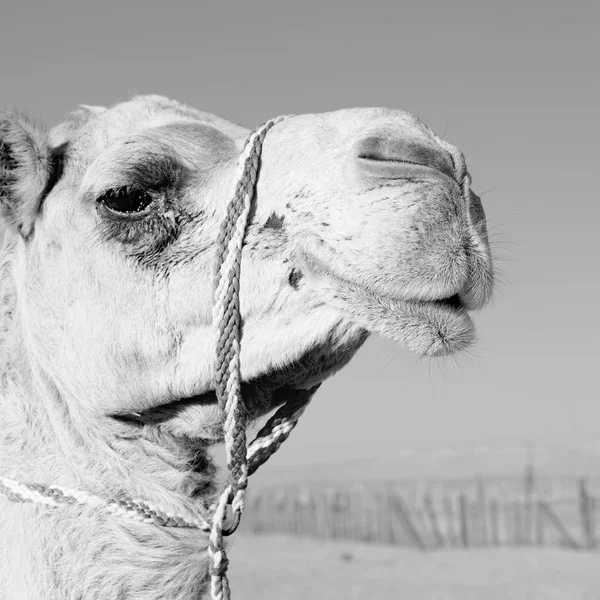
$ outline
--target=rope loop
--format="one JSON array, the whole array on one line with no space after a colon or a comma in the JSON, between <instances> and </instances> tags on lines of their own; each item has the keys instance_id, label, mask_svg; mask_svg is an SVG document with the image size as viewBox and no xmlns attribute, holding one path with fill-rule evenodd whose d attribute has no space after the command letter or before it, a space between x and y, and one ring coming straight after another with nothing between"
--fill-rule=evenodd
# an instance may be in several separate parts
<instances>
[{"instance_id":1,"label":"rope loop","mask_svg":"<svg viewBox=\"0 0 600 600\"><path fill-rule=\"evenodd\" d=\"M241 517L244 509L245 495L247 487L247 481L241 484L231 480L226 486L227 492L226 509L226 513L223 518L222 531L223 536L228 536L236 531L241 521Z\"/></svg>"}]
</instances>

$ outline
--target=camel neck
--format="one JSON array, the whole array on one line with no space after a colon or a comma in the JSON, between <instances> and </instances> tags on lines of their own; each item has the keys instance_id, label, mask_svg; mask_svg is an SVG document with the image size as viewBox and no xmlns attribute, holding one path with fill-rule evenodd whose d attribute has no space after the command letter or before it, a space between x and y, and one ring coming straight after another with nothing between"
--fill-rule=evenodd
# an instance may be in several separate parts
<instances>
[{"instance_id":1,"label":"camel neck","mask_svg":"<svg viewBox=\"0 0 600 600\"><path fill-rule=\"evenodd\" d=\"M109 426L91 438L67 410L71 399L65 398L47 376L30 360L20 331L3 323L0 401L0 474L27 482L69 486L105 497L118 497L123 494L147 500L166 511L192 519L197 517L200 506L211 497L215 470L204 448L163 438L150 430L143 436L118 436ZM151 524L133 522L74 505L52 508L30 504L21 505L3 501L0 528L16 548L29 548L28 554L16 553L6 557L0 568L0 588L12 598L37 598L41 600L68 597L96 598L145 597L150 589L154 600L188 600L202 596L206 583L208 537L206 533L192 528L164 528Z\"/></svg>"},{"instance_id":2,"label":"camel neck","mask_svg":"<svg viewBox=\"0 0 600 600\"><path fill-rule=\"evenodd\" d=\"M77 404L77 399L68 397L31 357L24 343L22 333L18 327L4 326L3 331L0 382L0 474L20 481L62 486L101 496L137 498L160 505L165 502L174 511L194 516L199 507L210 502L214 491L215 468L209 453L209 446L205 441L174 437L157 426L135 427L118 421L109 416L90 418L86 415L74 413L70 408Z\"/></svg>"}]
</instances>

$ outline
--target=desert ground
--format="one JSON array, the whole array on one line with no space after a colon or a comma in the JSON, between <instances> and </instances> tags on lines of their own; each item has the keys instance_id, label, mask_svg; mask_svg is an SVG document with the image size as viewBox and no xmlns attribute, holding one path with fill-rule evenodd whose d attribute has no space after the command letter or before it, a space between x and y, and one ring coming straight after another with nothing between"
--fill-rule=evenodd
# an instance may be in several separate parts
<instances>
[{"instance_id":1,"label":"desert ground","mask_svg":"<svg viewBox=\"0 0 600 600\"><path fill-rule=\"evenodd\" d=\"M242 533L234 537L230 551L230 578L233 596L240 600L342 600L363 599L442 600L600 600L600 554L554 549L505 548L434 551L424 553L404 548L335 541L325 541L278 535L254 535Z\"/></svg>"}]
</instances>

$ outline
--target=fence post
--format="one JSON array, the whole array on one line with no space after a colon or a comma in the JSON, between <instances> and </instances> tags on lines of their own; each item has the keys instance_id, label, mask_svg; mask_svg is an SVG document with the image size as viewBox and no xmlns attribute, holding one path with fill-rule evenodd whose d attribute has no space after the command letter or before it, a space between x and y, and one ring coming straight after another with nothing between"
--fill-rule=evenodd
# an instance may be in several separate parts
<instances>
[{"instance_id":1,"label":"fence post","mask_svg":"<svg viewBox=\"0 0 600 600\"><path fill-rule=\"evenodd\" d=\"M357 491L357 504L358 508L357 515L360 514L361 518L357 520L357 535L356 539L359 541L366 542L370 541L370 509L369 498L363 485L360 485Z\"/></svg>"},{"instance_id":2,"label":"fence post","mask_svg":"<svg viewBox=\"0 0 600 600\"><path fill-rule=\"evenodd\" d=\"M497 497L492 497L489 502L489 507L488 511L489 519L490 541L491 545L498 546L500 545L499 522L499 510L498 501Z\"/></svg>"},{"instance_id":3,"label":"fence post","mask_svg":"<svg viewBox=\"0 0 600 600\"><path fill-rule=\"evenodd\" d=\"M445 541L443 535L440 529L432 497L430 492L427 492L423 499L423 504L425 515L432 533L436 546L445 546Z\"/></svg>"},{"instance_id":4,"label":"fence post","mask_svg":"<svg viewBox=\"0 0 600 600\"><path fill-rule=\"evenodd\" d=\"M583 541L582 545L590 549L595 547L595 535L592 510L592 500L589 495L587 488L587 482L585 478L581 478L579 481L579 507Z\"/></svg>"},{"instance_id":5,"label":"fence post","mask_svg":"<svg viewBox=\"0 0 600 600\"><path fill-rule=\"evenodd\" d=\"M512 502L513 510L514 536L514 541L515 545L519 546L523 544L523 508L524 508L523 504L517 499Z\"/></svg>"},{"instance_id":6,"label":"fence post","mask_svg":"<svg viewBox=\"0 0 600 600\"><path fill-rule=\"evenodd\" d=\"M393 522L389 501L390 489L386 484L376 498L379 526L379 530L381 531L383 543L391 544L395 544L396 538L394 531Z\"/></svg>"},{"instance_id":7,"label":"fence post","mask_svg":"<svg viewBox=\"0 0 600 600\"><path fill-rule=\"evenodd\" d=\"M534 469L531 461L527 466L525 471L523 495L522 538L522 543L526 545L531 545L533 541L533 521L534 517L533 504L534 500L535 480Z\"/></svg>"},{"instance_id":8,"label":"fence post","mask_svg":"<svg viewBox=\"0 0 600 600\"><path fill-rule=\"evenodd\" d=\"M542 500L538 497L536 500L535 522L536 528L536 544L539 546L545 546L544 526L543 513Z\"/></svg>"},{"instance_id":9,"label":"fence post","mask_svg":"<svg viewBox=\"0 0 600 600\"><path fill-rule=\"evenodd\" d=\"M590 522L591 535L593 542L593 548L597 548L596 529L596 518L597 498L594 496L588 496L589 500L589 504Z\"/></svg>"},{"instance_id":10,"label":"fence post","mask_svg":"<svg viewBox=\"0 0 600 600\"><path fill-rule=\"evenodd\" d=\"M458 544L456 530L456 519L453 502L453 497L448 492L444 492L442 500L444 513L446 543L450 546L457 546Z\"/></svg>"},{"instance_id":11,"label":"fence post","mask_svg":"<svg viewBox=\"0 0 600 600\"><path fill-rule=\"evenodd\" d=\"M486 546L489 545L490 539L489 541L490 534L488 526L487 503L487 492L484 479L481 475L477 479L477 502L476 521L478 525L478 535L477 544Z\"/></svg>"},{"instance_id":12,"label":"fence post","mask_svg":"<svg viewBox=\"0 0 600 600\"><path fill-rule=\"evenodd\" d=\"M465 494L461 493L459 497L459 506L460 528L460 537L461 543L463 547L469 547L469 505L468 500Z\"/></svg>"}]
</instances>

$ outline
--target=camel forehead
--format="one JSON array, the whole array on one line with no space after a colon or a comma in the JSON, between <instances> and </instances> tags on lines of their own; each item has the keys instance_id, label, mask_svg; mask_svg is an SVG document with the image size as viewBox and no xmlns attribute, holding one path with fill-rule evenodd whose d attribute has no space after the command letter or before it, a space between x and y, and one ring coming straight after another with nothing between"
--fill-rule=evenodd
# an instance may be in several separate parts
<instances>
[{"instance_id":1,"label":"camel forehead","mask_svg":"<svg viewBox=\"0 0 600 600\"><path fill-rule=\"evenodd\" d=\"M104 112L97 125L101 130L98 135L108 136L121 135L139 129L161 127L176 121L199 122L216 128L233 137L244 137L250 132L217 116L160 96L140 96L129 101L118 104ZM414 115L407 111L382 107L343 109L329 112L299 115L294 115L287 130L303 129L305 136L326 137L332 141L373 128L387 128L409 135L430 137L432 131Z\"/></svg>"},{"instance_id":2,"label":"camel forehead","mask_svg":"<svg viewBox=\"0 0 600 600\"><path fill-rule=\"evenodd\" d=\"M155 155L175 151L178 158L184 164L198 168L207 168L218 162L237 156L236 139L244 139L247 135L247 130L217 117L158 96L142 96L97 112L82 125L69 135L67 155L71 176L80 177L88 167L98 159L109 165L113 161L117 167L120 161L143 160L143 151ZM59 131L63 124L54 129Z\"/></svg>"},{"instance_id":3,"label":"camel forehead","mask_svg":"<svg viewBox=\"0 0 600 600\"><path fill-rule=\"evenodd\" d=\"M167 129L174 126L179 132L181 138L182 124L192 125L191 132L194 125L203 124L206 130L213 124L208 114L185 106L176 102L158 97L142 97L118 104L100 114L89 125L86 132L94 141L96 146L107 146L119 138L141 132L153 130L160 130L163 134L167 134Z\"/></svg>"}]
</instances>

